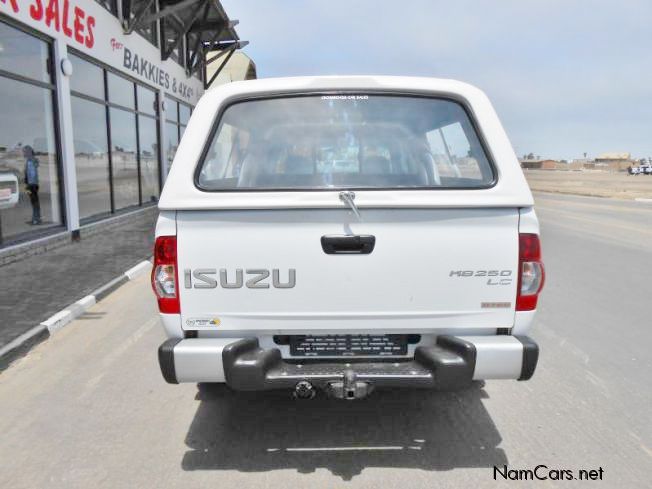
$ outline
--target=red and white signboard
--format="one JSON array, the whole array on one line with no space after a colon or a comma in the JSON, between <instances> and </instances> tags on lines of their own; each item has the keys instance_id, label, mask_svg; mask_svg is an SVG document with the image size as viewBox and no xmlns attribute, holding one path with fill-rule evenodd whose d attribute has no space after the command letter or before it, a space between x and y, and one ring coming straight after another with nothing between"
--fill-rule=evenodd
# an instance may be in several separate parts
<instances>
[{"instance_id":1,"label":"red and white signboard","mask_svg":"<svg viewBox=\"0 0 652 489\"><path fill-rule=\"evenodd\" d=\"M0 13L13 18L55 39L63 39L67 45L84 53L154 87L161 88L167 93L194 105L203 92L203 83L195 78L186 76L184 68L171 59L161 62L159 49L136 33L124 35L119 20L98 4L90 0L0 0Z\"/></svg>"}]
</instances>

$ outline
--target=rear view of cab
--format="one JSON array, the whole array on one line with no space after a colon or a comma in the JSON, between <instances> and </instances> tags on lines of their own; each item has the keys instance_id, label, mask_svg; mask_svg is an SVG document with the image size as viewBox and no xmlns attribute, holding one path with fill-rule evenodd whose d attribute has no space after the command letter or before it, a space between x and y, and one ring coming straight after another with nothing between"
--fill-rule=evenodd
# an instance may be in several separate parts
<instances>
[{"instance_id":1,"label":"rear view of cab","mask_svg":"<svg viewBox=\"0 0 652 489\"><path fill-rule=\"evenodd\" d=\"M505 134L488 99L475 87L448 80L384 77L325 77L249 81L221 87L205 94L190 120L161 197L152 280L168 339L158 351L162 372L168 382L225 382L236 390L292 389L298 397L311 397L318 389L347 400L363 397L380 387L463 388L475 379L530 379L538 359L538 346L527 336L544 278L537 223L532 196Z\"/></svg>"}]
</instances>

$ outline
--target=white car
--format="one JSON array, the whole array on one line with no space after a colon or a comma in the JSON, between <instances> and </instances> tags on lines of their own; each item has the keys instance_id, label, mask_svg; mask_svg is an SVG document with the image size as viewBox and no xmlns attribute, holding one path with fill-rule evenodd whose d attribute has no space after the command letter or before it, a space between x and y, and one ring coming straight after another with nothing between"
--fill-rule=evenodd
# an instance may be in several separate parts
<instances>
[{"instance_id":1,"label":"white car","mask_svg":"<svg viewBox=\"0 0 652 489\"><path fill-rule=\"evenodd\" d=\"M19 201L19 182L17 177L12 171L0 171L0 209L7 209L15 206Z\"/></svg>"},{"instance_id":2,"label":"white car","mask_svg":"<svg viewBox=\"0 0 652 489\"><path fill-rule=\"evenodd\" d=\"M360 76L270 79L230 83L205 93L193 113L160 198L152 279L167 339L158 350L163 377L170 383L225 383L235 390L289 389L298 398L312 398L318 390L340 399L365 398L375 388L461 389L480 379L530 379L538 361L538 346L528 337L544 278L537 220L532 196L508 138L490 102L479 89L458 81L422 78ZM355 161L343 168L339 161Z\"/></svg>"},{"instance_id":3,"label":"white car","mask_svg":"<svg viewBox=\"0 0 652 489\"><path fill-rule=\"evenodd\" d=\"M627 170L629 175L652 175L652 164L648 163L642 163L637 166L629 166Z\"/></svg>"}]
</instances>

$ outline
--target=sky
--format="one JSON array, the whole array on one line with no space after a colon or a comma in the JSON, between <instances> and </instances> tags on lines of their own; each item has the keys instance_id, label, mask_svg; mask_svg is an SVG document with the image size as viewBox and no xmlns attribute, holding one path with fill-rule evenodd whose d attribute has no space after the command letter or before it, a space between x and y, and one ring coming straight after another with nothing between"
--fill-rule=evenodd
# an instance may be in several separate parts
<instances>
[{"instance_id":1,"label":"sky","mask_svg":"<svg viewBox=\"0 0 652 489\"><path fill-rule=\"evenodd\" d=\"M603 152L629 152L636 157L652 157L652 0L409 0L397 1L375 0L221 0L229 17L241 21L236 29L241 39L251 42L244 50L255 61L259 78L280 76L374 74L452 78L472 83L486 92L492 101L519 156L529 153L543 157L566 159L594 157Z\"/></svg>"}]
</instances>

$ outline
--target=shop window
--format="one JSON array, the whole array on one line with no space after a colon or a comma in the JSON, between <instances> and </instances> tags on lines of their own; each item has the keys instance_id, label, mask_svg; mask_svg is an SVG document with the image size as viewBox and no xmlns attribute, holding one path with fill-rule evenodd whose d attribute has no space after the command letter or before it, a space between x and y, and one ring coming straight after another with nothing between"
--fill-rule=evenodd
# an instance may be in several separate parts
<instances>
[{"instance_id":1,"label":"shop window","mask_svg":"<svg viewBox=\"0 0 652 489\"><path fill-rule=\"evenodd\" d=\"M134 92L134 83L126 79L111 72L107 72L108 82L108 90L109 102L131 109L135 109Z\"/></svg>"},{"instance_id":2,"label":"shop window","mask_svg":"<svg viewBox=\"0 0 652 489\"><path fill-rule=\"evenodd\" d=\"M167 168L169 172L174 159L179 142L179 135L178 133L179 127L176 123L166 122L166 142L165 146L167 162Z\"/></svg>"},{"instance_id":3,"label":"shop window","mask_svg":"<svg viewBox=\"0 0 652 489\"><path fill-rule=\"evenodd\" d=\"M4 71L12 74L38 81L48 83L52 82L49 70L49 45L45 42L35 37L25 33L0 21L0 71Z\"/></svg>"},{"instance_id":4,"label":"shop window","mask_svg":"<svg viewBox=\"0 0 652 489\"><path fill-rule=\"evenodd\" d=\"M97 103L72 96L72 113L78 200L80 219L86 219L111 212L109 166L106 123L106 109L104 104Z\"/></svg>"},{"instance_id":5,"label":"shop window","mask_svg":"<svg viewBox=\"0 0 652 489\"><path fill-rule=\"evenodd\" d=\"M181 140L185 132L186 126L189 120L191 113L190 107L182 103L179 103L179 118L180 122L179 129L179 139Z\"/></svg>"},{"instance_id":6,"label":"shop window","mask_svg":"<svg viewBox=\"0 0 652 489\"><path fill-rule=\"evenodd\" d=\"M157 106L157 95L154 91L144 87L140 85L137 85L137 93L138 111L151 115L156 115L158 107Z\"/></svg>"},{"instance_id":7,"label":"shop window","mask_svg":"<svg viewBox=\"0 0 652 489\"><path fill-rule=\"evenodd\" d=\"M71 55L74 65L74 73L81 73L89 77L93 76L97 85L104 86L103 77L107 79L107 91L90 93L87 84L73 85L72 109L73 113L73 128L78 184L78 195L80 218L88 220L113 212L139 205L146 205L157 200L160 192L159 176L160 172L160 148L158 130L158 95L156 91L102 68L75 55ZM88 99L87 95L92 95L93 99Z\"/></svg>"},{"instance_id":8,"label":"shop window","mask_svg":"<svg viewBox=\"0 0 652 489\"><path fill-rule=\"evenodd\" d=\"M166 108L165 112L166 126L166 141L165 148L169 171L180 140L185 130L186 126L191 114L191 107L166 95Z\"/></svg>"},{"instance_id":9,"label":"shop window","mask_svg":"<svg viewBox=\"0 0 652 489\"><path fill-rule=\"evenodd\" d=\"M73 73L70 79L70 86L72 91L104 100L104 90L103 69L73 54L69 54L68 57L73 66Z\"/></svg>"},{"instance_id":10,"label":"shop window","mask_svg":"<svg viewBox=\"0 0 652 489\"><path fill-rule=\"evenodd\" d=\"M0 22L0 109L0 244L4 244L48 231L63 224L59 178L59 169L54 119L53 86L47 71L50 47L46 42Z\"/></svg>"},{"instance_id":11,"label":"shop window","mask_svg":"<svg viewBox=\"0 0 652 489\"><path fill-rule=\"evenodd\" d=\"M181 124L186 126L188 122L191 114L191 110L190 107L184 104L179 104L179 119Z\"/></svg>"},{"instance_id":12,"label":"shop window","mask_svg":"<svg viewBox=\"0 0 652 489\"><path fill-rule=\"evenodd\" d=\"M139 134L140 180L141 184L142 200L143 204L157 201L159 194L159 155L157 122L155 119L141 115L138 116Z\"/></svg>"},{"instance_id":13,"label":"shop window","mask_svg":"<svg viewBox=\"0 0 652 489\"><path fill-rule=\"evenodd\" d=\"M134 113L115 108L110 108L110 126L112 173L112 181L114 204L115 211L139 204L137 148L136 133L136 117Z\"/></svg>"},{"instance_id":14,"label":"shop window","mask_svg":"<svg viewBox=\"0 0 652 489\"><path fill-rule=\"evenodd\" d=\"M172 98L166 95L165 100L166 101L165 118L168 121L178 123L179 121L178 106L178 102Z\"/></svg>"}]
</instances>

